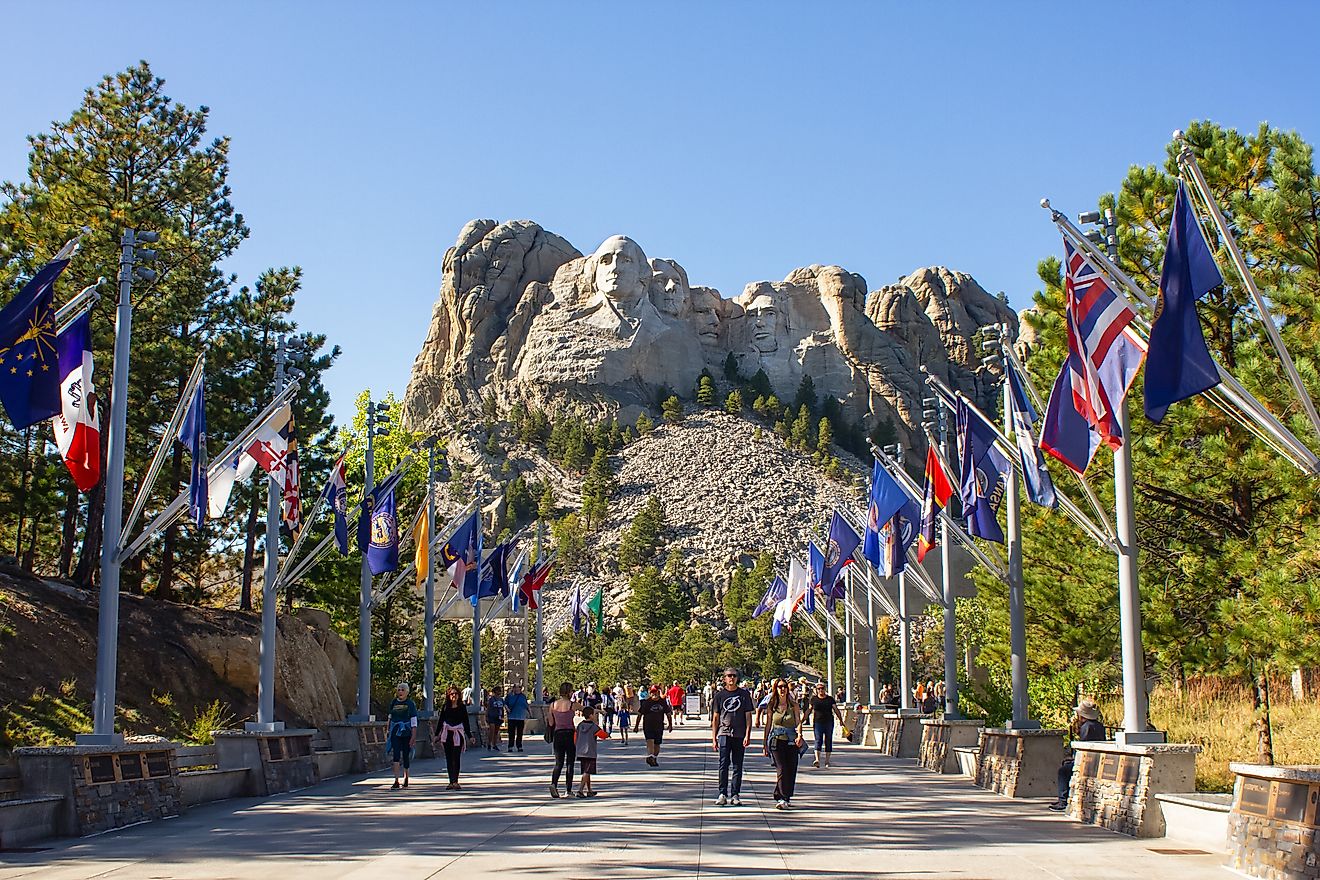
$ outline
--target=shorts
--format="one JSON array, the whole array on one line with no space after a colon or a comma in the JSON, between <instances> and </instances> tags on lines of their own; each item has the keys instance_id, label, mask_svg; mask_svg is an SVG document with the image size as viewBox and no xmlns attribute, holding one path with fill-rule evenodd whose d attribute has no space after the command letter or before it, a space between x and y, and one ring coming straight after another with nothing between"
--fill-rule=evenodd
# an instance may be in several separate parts
<instances>
[{"instance_id":1,"label":"shorts","mask_svg":"<svg viewBox=\"0 0 1320 880\"><path fill-rule=\"evenodd\" d=\"M597 771L597 758L579 757L580 772L584 774L595 774Z\"/></svg>"},{"instance_id":2,"label":"shorts","mask_svg":"<svg viewBox=\"0 0 1320 880\"><path fill-rule=\"evenodd\" d=\"M644 738L648 741L654 741L658 746L663 742L663 731L644 731Z\"/></svg>"}]
</instances>

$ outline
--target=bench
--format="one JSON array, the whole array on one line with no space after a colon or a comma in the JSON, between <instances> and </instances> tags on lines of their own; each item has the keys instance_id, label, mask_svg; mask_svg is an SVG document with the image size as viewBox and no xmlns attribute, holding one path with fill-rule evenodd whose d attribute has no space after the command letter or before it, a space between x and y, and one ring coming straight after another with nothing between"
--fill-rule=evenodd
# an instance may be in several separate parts
<instances>
[{"instance_id":1,"label":"bench","mask_svg":"<svg viewBox=\"0 0 1320 880\"><path fill-rule=\"evenodd\" d=\"M65 798L61 795L44 795L26 798L12 797L0 801L0 851L21 847L35 841L55 836L57 828L58 816Z\"/></svg>"}]
</instances>

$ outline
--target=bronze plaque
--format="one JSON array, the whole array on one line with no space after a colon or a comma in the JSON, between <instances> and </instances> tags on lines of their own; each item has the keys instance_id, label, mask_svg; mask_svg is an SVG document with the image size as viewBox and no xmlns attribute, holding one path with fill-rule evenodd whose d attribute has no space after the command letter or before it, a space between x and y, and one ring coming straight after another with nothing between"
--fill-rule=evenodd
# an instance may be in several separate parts
<instances>
[{"instance_id":1,"label":"bronze plaque","mask_svg":"<svg viewBox=\"0 0 1320 880\"><path fill-rule=\"evenodd\" d=\"M1299 823L1305 822L1311 790L1308 783L1279 780L1275 780L1276 790L1271 818L1277 820Z\"/></svg>"},{"instance_id":2,"label":"bronze plaque","mask_svg":"<svg viewBox=\"0 0 1320 880\"><path fill-rule=\"evenodd\" d=\"M1119 767L1122 756L1115 754L1104 754L1101 760L1101 765L1098 778L1104 781L1117 781L1119 777Z\"/></svg>"},{"instance_id":3,"label":"bronze plaque","mask_svg":"<svg viewBox=\"0 0 1320 880\"><path fill-rule=\"evenodd\" d=\"M1269 780L1247 777L1242 777L1237 800L1236 809L1240 813L1262 817L1268 817L1271 785Z\"/></svg>"},{"instance_id":4,"label":"bronze plaque","mask_svg":"<svg viewBox=\"0 0 1320 880\"><path fill-rule=\"evenodd\" d=\"M1139 780L1142 759L1138 756L1123 756L1120 766L1117 781L1122 785L1128 787L1136 787Z\"/></svg>"},{"instance_id":5,"label":"bronze plaque","mask_svg":"<svg viewBox=\"0 0 1320 880\"><path fill-rule=\"evenodd\" d=\"M147 775L152 778L167 777L171 775L169 756L168 752L152 752L146 754Z\"/></svg>"},{"instance_id":6,"label":"bronze plaque","mask_svg":"<svg viewBox=\"0 0 1320 880\"><path fill-rule=\"evenodd\" d=\"M268 759L274 761L284 759L284 739L277 737L264 738L268 749Z\"/></svg>"},{"instance_id":7,"label":"bronze plaque","mask_svg":"<svg viewBox=\"0 0 1320 880\"><path fill-rule=\"evenodd\" d=\"M116 781L115 762L114 755L97 755L86 758L87 777L90 784L102 784Z\"/></svg>"},{"instance_id":8,"label":"bronze plaque","mask_svg":"<svg viewBox=\"0 0 1320 880\"><path fill-rule=\"evenodd\" d=\"M289 757L306 757L311 755L311 738L306 736L292 737L287 740Z\"/></svg>"},{"instance_id":9,"label":"bronze plaque","mask_svg":"<svg viewBox=\"0 0 1320 880\"><path fill-rule=\"evenodd\" d=\"M118 755L120 767L120 776L122 780L139 780L143 778L144 774L142 759L141 755L136 753Z\"/></svg>"},{"instance_id":10,"label":"bronze plaque","mask_svg":"<svg viewBox=\"0 0 1320 880\"><path fill-rule=\"evenodd\" d=\"M1079 753L1075 759L1075 771L1083 778L1094 778L1096 774L1099 762L1099 757L1096 753L1087 751Z\"/></svg>"}]
</instances>

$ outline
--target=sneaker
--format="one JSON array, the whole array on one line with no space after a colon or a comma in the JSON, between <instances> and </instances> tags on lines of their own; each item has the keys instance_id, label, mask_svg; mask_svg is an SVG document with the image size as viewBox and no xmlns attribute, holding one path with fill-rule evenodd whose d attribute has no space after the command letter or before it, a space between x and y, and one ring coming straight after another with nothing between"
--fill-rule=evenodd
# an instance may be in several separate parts
<instances>
[{"instance_id":1,"label":"sneaker","mask_svg":"<svg viewBox=\"0 0 1320 880\"><path fill-rule=\"evenodd\" d=\"M720 794L714 802L716 806L724 806L728 803L728 799L724 794Z\"/></svg>"},{"instance_id":2,"label":"sneaker","mask_svg":"<svg viewBox=\"0 0 1320 880\"><path fill-rule=\"evenodd\" d=\"M596 794L598 793L593 790L588 792L587 793L587 797L589 798L593 798L598 795Z\"/></svg>"},{"instance_id":3,"label":"sneaker","mask_svg":"<svg viewBox=\"0 0 1320 880\"><path fill-rule=\"evenodd\" d=\"M585 799L588 795L580 790L576 793L576 797L580 799Z\"/></svg>"},{"instance_id":4,"label":"sneaker","mask_svg":"<svg viewBox=\"0 0 1320 880\"><path fill-rule=\"evenodd\" d=\"M741 806L742 804L740 797L737 795L732 795L729 800L730 805L735 806Z\"/></svg>"},{"instance_id":5,"label":"sneaker","mask_svg":"<svg viewBox=\"0 0 1320 880\"><path fill-rule=\"evenodd\" d=\"M791 799L786 798L784 801L784 809L788 810L792 808Z\"/></svg>"},{"instance_id":6,"label":"sneaker","mask_svg":"<svg viewBox=\"0 0 1320 880\"><path fill-rule=\"evenodd\" d=\"M1048 806L1048 810L1055 812L1065 812L1067 808L1067 804L1056 801Z\"/></svg>"},{"instance_id":7,"label":"sneaker","mask_svg":"<svg viewBox=\"0 0 1320 880\"><path fill-rule=\"evenodd\" d=\"M400 781L396 779L393 783L392 788L393 789L398 789L402 786L400 786Z\"/></svg>"},{"instance_id":8,"label":"sneaker","mask_svg":"<svg viewBox=\"0 0 1320 880\"><path fill-rule=\"evenodd\" d=\"M813 767L819 768L820 762L819 756L815 756L812 763Z\"/></svg>"},{"instance_id":9,"label":"sneaker","mask_svg":"<svg viewBox=\"0 0 1320 880\"><path fill-rule=\"evenodd\" d=\"M780 800L775 802L775 808L779 810L784 810L788 807L785 801Z\"/></svg>"},{"instance_id":10,"label":"sneaker","mask_svg":"<svg viewBox=\"0 0 1320 880\"><path fill-rule=\"evenodd\" d=\"M556 799L560 798L560 794L559 790L556 785L552 784L549 787L551 797Z\"/></svg>"},{"instance_id":11,"label":"sneaker","mask_svg":"<svg viewBox=\"0 0 1320 880\"><path fill-rule=\"evenodd\" d=\"M405 779L402 783L402 788L406 788L405 789L409 787L409 780Z\"/></svg>"}]
</instances>

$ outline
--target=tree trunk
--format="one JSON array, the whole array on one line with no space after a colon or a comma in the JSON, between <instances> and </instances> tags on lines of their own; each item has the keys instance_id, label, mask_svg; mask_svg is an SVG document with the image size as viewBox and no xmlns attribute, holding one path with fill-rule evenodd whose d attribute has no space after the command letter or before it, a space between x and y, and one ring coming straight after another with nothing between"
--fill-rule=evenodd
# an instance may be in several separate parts
<instances>
[{"instance_id":1,"label":"tree trunk","mask_svg":"<svg viewBox=\"0 0 1320 880\"><path fill-rule=\"evenodd\" d=\"M25 525L27 503L29 491L28 482L32 430L29 426L23 433L23 454L18 495L18 519L14 542L14 557L21 559L23 555L23 533Z\"/></svg>"},{"instance_id":2,"label":"tree trunk","mask_svg":"<svg viewBox=\"0 0 1320 880\"><path fill-rule=\"evenodd\" d=\"M249 486L248 491L249 508L246 526L246 534L244 556L241 577L240 610L252 610L252 590L257 520L257 508L258 502Z\"/></svg>"},{"instance_id":3,"label":"tree trunk","mask_svg":"<svg viewBox=\"0 0 1320 880\"><path fill-rule=\"evenodd\" d=\"M66 493L66 503L63 518L61 544L58 573L61 578L69 578L73 566L74 544L77 533L77 515L79 507L79 494L75 486Z\"/></svg>"},{"instance_id":4,"label":"tree trunk","mask_svg":"<svg viewBox=\"0 0 1320 880\"><path fill-rule=\"evenodd\" d=\"M105 485L103 479L91 492L88 499L88 512L83 542L77 566L73 574L73 581L86 589L91 589L97 579L103 535L105 506ZM104 461L105 444L103 441L102 452ZM102 439L106 438L106 433L102 432Z\"/></svg>"},{"instance_id":5,"label":"tree trunk","mask_svg":"<svg viewBox=\"0 0 1320 880\"><path fill-rule=\"evenodd\" d=\"M1274 765L1274 754L1272 738L1269 680L1268 675L1268 667L1260 665L1253 678L1253 707L1255 711L1255 724L1258 742L1258 764Z\"/></svg>"},{"instance_id":6,"label":"tree trunk","mask_svg":"<svg viewBox=\"0 0 1320 880\"><path fill-rule=\"evenodd\" d=\"M174 601L173 583L176 569L175 560L180 524L176 521L167 528L164 533L159 579L153 595L158 601ZM167 497L172 498L177 496L182 484L183 449L181 444L173 442L173 438L165 438L163 442L168 442L172 444L171 475Z\"/></svg>"}]
</instances>

